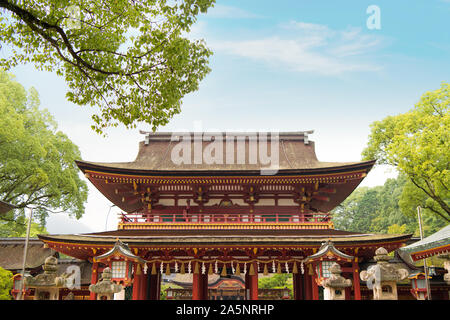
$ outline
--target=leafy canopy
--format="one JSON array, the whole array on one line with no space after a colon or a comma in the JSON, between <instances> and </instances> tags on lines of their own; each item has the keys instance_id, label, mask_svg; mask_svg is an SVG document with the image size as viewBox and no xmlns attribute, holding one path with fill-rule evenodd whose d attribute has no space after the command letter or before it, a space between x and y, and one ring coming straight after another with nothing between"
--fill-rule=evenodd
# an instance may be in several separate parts
<instances>
[{"instance_id":1,"label":"leafy canopy","mask_svg":"<svg viewBox=\"0 0 450 320\"><path fill-rule=\"evenodd\" d=\"M10 290L12 289L13 285L13 278L12 280L13 275L11 271L6 270L1 267L0 268L0 300L10 300L13 298L10 294Z\"/></svg>"},{"instance_id":2,"label":"leafy canopy","mask_svg":"<svg viewBox=\"0 0 450 320\"><path fill-rule=\"evenodd\" d=\"M37 91L33 88L27 93L23 86L13 80L11 76L0 70L0 200L16 205L19 209L13 210L6 214L0 216L0 227L2 236L9 236L2 233L7 229L14 234L21 234L25 228L24 207L35 207L34 216L43 226L49 211L64 211L78 218L84 213L84 204L87 199L87 184L79 178L79 171L75 165L74 160L81 158L78 147L63 133L57 130L57 125L48 111L39 109L39 99Z\"/></svg>"},{"instance_id":3,"label":"leafy canopy","mask_svg":"<svg viewBox=\"0 0 450 320\"><path fill-rule=\"evenodd\" d=\"M387 117L381 121L372 123L368 146L363 152L363 159L377 159L377 163L393 165L402 173L406 175L409 180L403 191L400 203L402 207L415 207L419 205L445 220L450 222L450 130L450 84L442 83L441 88L434 91L426 92L412 110L406 113Z\"/></svg>"},{"instance_id":4,"label":"leafy canopy","mask_svg":"<svg viewBox=\"0 0 450 320\"><path fill-rule=\"evenodd\" d=\"M333 211L333 223L337 229L359 232L391 234L402 234L409 233L419 236L416 207L411 205L402 206L404 194L409 194L403 190L411 185L405 174L400 174L397 178L388 179L383 186L367 187L359 187ZM430 211L423 211L424 232L426 236L438 231L448 223L439 216L434 214ZM422 191L414 187L417 193Z\"/></svg>"},{"instance_id":5,"label":"leafy canopy","mask_svg":"<svg viewBox=\"0 0 450 320\"><path fill-rule=\"evenodd\" d=\"M135 127L137 122L145 122L151 125L153 130L167 123L172 116L180 112L181 100L185 95L198 89L199 82L209 73L208 58L212 53L205 45L203 40L191 41L185 37L200 12L205 13L215 0L145 0L128 0L101 1L97 0L0 0L0 45L9 45L12 53L6 58L0 58L0 66L7 70L17 65L32 62L40 70L53 71L64 77L69 89L66 95L68 100L80 105L98 106L100 112L94 115L92 129L103 134L106 127L124 124L127 128Z\"/></svg>"}]
</instances>

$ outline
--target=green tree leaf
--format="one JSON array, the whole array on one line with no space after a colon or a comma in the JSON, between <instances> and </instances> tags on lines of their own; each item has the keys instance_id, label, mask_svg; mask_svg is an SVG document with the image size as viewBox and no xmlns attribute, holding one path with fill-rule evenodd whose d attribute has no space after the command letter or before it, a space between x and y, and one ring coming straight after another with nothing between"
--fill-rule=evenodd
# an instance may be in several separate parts
<instances>
[{"instance_id":1,"label":"green tree leaf","mask_svg":"<svg viewBox=\"0 0 450 320\"><path fill-rule=\"evenodd\" d=\"M395 116L390 116L381 121L377 121L372 124L367 148L363 152L363 159L376 159L378 163L388 164L394 166L410 180L403 190L401 205L404 208L416 207L420 205L426 210L450 223L450 89L450 84L442 83L441 88L424 94L412 110L406 113Z\"/></svg>"},{"instance_id":2,"label":"green tree leaf","mask_svg":"<svg viewBox=\"0 0 450 320\"><path fill-rule=\"evenodd\" d=\"M210 71L208 60L212 53L205 45L204 40L191 40L186 37L199 12L205 13L216 0L193 0L173 1L159 0L141 1L119 0L114 1L82 0L46 0L12 1L2 0L0 4L0 40L12 48L12 54L5 58L0 58L0 66L7 70L21 64L32 63L40 70L53 71L64 77L69 89L66 96L68 100L80 105L90 105L100 110L92 118L94 122L92 128L99 133L105 133L105 128L123 123L127 128L134 128L139 121L150 124L153 130L168 123L169 119L181 111L181 100L185 95L198 89L199 83Z\"/></svg>"},{"instance_id":3,"label":"green tree leaf","mask_svg":"<svg viewBox=\"0 0 450 320\"><path fill-rule=\"evenodd\" d=\"M78 147L63 133L57 130L56 123L48 111L39 109L39 99L36 90L32 89L27 93L23 87L4 72L0 71L0 136L0 200L16 205L18 209L11 211L5 215L0 216L0 230L1 236L22 235L26 227L24 207L35 207L33 216L43 227L49 212L58 211L66 212L79 219L84 212L84 204L87 199L87 184L79 177L79 171L74 161L81 158Z\"/></svg>"}]
</instances>

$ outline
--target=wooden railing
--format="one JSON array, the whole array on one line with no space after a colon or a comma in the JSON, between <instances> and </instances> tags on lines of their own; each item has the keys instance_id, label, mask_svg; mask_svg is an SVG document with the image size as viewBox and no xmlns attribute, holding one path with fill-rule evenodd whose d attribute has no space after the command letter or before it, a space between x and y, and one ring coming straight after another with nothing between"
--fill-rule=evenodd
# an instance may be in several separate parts
<instances>
[{"instance_id":1,"label":"wooden railing","mask_svg":"<svg viewBox=\"0 0 450 320\"><path fill-rule=\"evenodd\" d=\"M210 214L206 213L186 214L179 214L175 213L171 214L153 214L138 213L134 214L121 214L121 224L152 223L158 224L165 223L200 223L204 224L225 223L279 223L305 223L309 222L314 223L329 223L332 217L327 213L314 213L292 214L280 214L276 213L270 214L250 214Z\"/></svg>"}]
</instances>

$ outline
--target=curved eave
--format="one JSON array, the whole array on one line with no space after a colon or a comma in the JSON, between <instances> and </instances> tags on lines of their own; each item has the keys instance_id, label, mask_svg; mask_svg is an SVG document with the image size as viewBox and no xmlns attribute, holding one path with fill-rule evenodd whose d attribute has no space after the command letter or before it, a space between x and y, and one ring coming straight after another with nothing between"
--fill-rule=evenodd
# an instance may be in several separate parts
<instances>
[{"instance_id":1,"label":"curved eave","mask_svg":"<svg viewBox=\"0 0 450 320\"><path fill-rule=\"evenodd\" d=\"M77 165L84 174L87 170L112 174L127 175L150 177L154 176L171 177L190 177L215 176L219 177L224 176L261 176L261 171L262 170L267 170L267 168L262 168L259 170L225 170L215 169L193 170L152 170L125 168L121 167L121 163L114 166L114 164L103 164L78 160L75 161ZM342 164L336 163L336 165L330 166L320 166L313 168L279 169L274 176L285 176L308 175L327 174L340 173L352 171L365 170L369 172L375 164L376 160L371 160L369 161L357 162L349 164Z\"/></svg>"},{"instance_id":2,"label":"curved eave","mask_svg":"<svg viewBox=\"0 0 450 320\"><path fill-rule=\"evenodd\" d=\"M356 257L348 255L340 251L332 245L327 245L320 250L315 254L312 255L307 258L306 262L319 260L330 255L330 254L335 257L341 258L348 261L351 261Z\"/></svg>"},{"instance_id":3,"label":"curved eave","mask_svg":"<svg viewBox=\"0 0 450 320\"><path fill-rule=\"evenodd\" d=\"M118 183L130 184L134 182L141 185L174 183L179 184L213 184L217 183L236 184L271 184L275 183L288 184L304 184L321 183L330 184L337 183L336 193L328 196L328 201L313 200L310 204L316 211L329 212L345 199L360 183L374 165L374 161L361 162L357 164L338 166L326 168L290 170L280 170L274 175L262 175L260 171L201 171L159 171L149 170L145 171L133 170L127 170L97 165L78 161L79 167L101 193L123 211L130 213L141 210L143 205L136 194L129 195L128 201L123 201L123 195L118 194L113 184Z\"/></svg>"},{"instance_id":4,"label":"curved eave","mask_svg":"<svg viewBox=\"0 0 450 320\"><path fill-rule=\"evenodd\" d=\"M140 235L135 237L129 236L121 237L121 240L127 242L130 247L149 246L162 246L181 247L188 246L192 244L204 246L241 245L245 246L252 245L262 245L267 247L281 245L311 245L315 246L320 245L324 242L331 239L336 246L354 243L355 244L372 244L396 242L403 242L409 239L413 235L386 235L364 234L359 234L355 235L341 235L333 236L327 235L319 236L302 236L268 235L259 236L251 235L223 235L198 236L194 235L150 236L144 236ZM38 236L43 242L64 245L72 245L70 244L86 245L113 246L117 239L117 236L104 236L91 234L89 235L40 235Z\"/></svg>"}]
</instances>

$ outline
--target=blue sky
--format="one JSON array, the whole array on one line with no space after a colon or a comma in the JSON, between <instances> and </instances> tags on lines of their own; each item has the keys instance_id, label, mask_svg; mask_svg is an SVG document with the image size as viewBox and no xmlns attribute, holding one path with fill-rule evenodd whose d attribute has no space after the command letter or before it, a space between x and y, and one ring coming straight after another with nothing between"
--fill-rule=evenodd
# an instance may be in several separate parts
<instances>
[{"instance_id":1,"label":"blue sky","mask_svg":"<svg viewBox=\"0 0 450 320\"><path fill-rule=\"evenodd\" d=\"M223 130L264 130L297 131L315 129L311 139L315 141L317 154L321 161L357 161L367 141L370 123L388 116L405 112L412 108L424 92L438 88L442 81L450 81L450 0L406 1L336 1L330 0L308 1L218 0L214 8L205 15L200 16L189 37L194 39L203 38L214 53L210 63L212 71L201 84L199 90L184 99L182 110L162 131L194 130L194 123L200 122L204 131ZM120 127L108 130L108 138L100 137L90 130L92 109L73 105L65 100L66 88L63 79L53 74L37 71L31 64L15 68L13 72L25 87L34 86L40 94L42 107L49 109L59 124L59 129L67 134L80 148L83 159L93 161L132 161L137 153L137 143L142 138L138 133L138 129L149 130L148 126L140 125L136 131ZM94 231L116 228L115 209L105 223L110 203L90 185L90 193L85 216L79 221ZM369 186L380 184L395 173L380 168L372 171L363 184ZM368 30L366 22L370 15L365 12L371 4L380 8L381 29ZM61 232L64 217L58 217L55 225L49 222L49 232ZM67 232L78 231L75 223L66 224Z\"/></svg>"}]
</instances>

